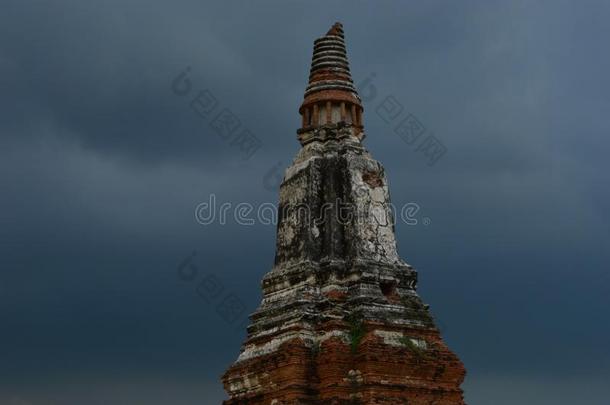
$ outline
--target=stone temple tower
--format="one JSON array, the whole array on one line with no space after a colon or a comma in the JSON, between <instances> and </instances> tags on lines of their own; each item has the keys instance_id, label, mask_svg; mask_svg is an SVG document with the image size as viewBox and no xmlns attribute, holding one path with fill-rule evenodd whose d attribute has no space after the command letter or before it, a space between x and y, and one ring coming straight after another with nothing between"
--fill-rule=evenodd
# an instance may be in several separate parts
<instances>
[{"instance_id":1,"label":"stone temple tower","mask_svg":"<svg viewBox=\"0 0 610 405\"><path fill-rule=\"evenodd\" d=\"M465 375L464 365L443 341L428 310L416 292L418 273L398 256L387 182L382 165L373 159L363 146L363 107L351 78L341 24L337 23L325 35L315 41L309 81L301 108L302 126L297 132L302 147L286 172L280 190L275 265L262 281L263 298L259 308L252 314L247 338L236 361L222 377L229 398L224 405L317 405L334 404L459 405L464 403L461 385Z\"/></svg>"}]
</instances>

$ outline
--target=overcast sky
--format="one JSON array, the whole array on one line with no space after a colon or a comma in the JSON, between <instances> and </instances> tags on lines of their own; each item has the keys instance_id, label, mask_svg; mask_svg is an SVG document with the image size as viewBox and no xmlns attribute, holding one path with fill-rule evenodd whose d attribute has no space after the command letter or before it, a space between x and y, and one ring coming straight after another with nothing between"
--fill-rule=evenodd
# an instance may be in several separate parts
<instances>
[{"instance_id":1,"label":"overcast sky","mask_svg":"<svg viewBox=\"0 0 610 405\"><path fill-rule=\"evenodd\" d=\"M451 348L460 356L469 372L464 387L469 405L607 404L610 393L610 332L608 298L610 291L609 138L610 4L602 1L428 1L424 2L210 1L3 1L0 16L0 404L25 405L219 404L224 396L219 377L236 358L245 333L243 317L231 323L217 312L218 301L206 302L197 292L198 282L212 275L252 313L260 301L260 280L273 264L275 227L268 225L241 226L230 220L203 226L194 221L194 208L214 194L218 202L276 203L275 169L287 167L298 150L299 107L307 81L313 41L337 21L343 22L352 74L364 99L367 148L386 168L394 204L418 203L418 225L396 224L400 255L420 271L420 294L431 307ZM217 99L217 111L228 108L263 144L250 159L210 127L211 118L197 115L188 104L200 89ZM395 133L396 123L411 113L448 151L431 167L426 156ZM401 118L388 122L375 111L389 96L402 106ZM172 80L190 66L191 93L182 97L172 92ZM177 275L194 250L195 281L185 281Z\"/></svg>"}]
</instances>

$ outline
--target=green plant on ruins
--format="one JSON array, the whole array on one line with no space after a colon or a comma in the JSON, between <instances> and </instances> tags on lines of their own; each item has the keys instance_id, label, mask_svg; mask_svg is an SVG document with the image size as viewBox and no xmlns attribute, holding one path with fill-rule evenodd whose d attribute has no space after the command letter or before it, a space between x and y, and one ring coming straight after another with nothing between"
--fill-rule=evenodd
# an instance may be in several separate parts
<instances>
[{"instance_id":1,"label":"green plant on ruins","mask_svg":"<svg viewBox=\"0 0 610 405\"><path fill-rule=\"evenodd\" d=\"M348 316L346 320L349 326L349 334L350 346L352 353L356 352L359 346L361 341L364 337L366 331L364 325L363 320L361 314L353 313Z\"/></svg>"},{"instance_id":2,"label":"green plant on ruins","mask_svg":"<svg viewBox=\"0 0 610 405\"><path fill-rule=\"evenodd\" d=\"M410 337L406 336L401 336L403 337L399 338L399 342L404 346L415 356L418 361L426 358L426 354L424 349L423 349L415 343L413 341Z\"/></svg>"}]
</instances>

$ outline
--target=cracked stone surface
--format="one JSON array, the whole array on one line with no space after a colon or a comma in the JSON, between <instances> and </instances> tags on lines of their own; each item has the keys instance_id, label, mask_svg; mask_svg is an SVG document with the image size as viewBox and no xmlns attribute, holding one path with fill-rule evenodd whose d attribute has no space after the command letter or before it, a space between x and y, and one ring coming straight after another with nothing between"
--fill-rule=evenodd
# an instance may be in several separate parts
<instances>
[{"instance_id":1,"label":"cracked stone surface","mask_svg":"<svg viewBox=\"0 0 610 405\"><path fill-rule=\"evenodd\" d=\"M275 263L262 280L263 298L258 310L252 314L247 338L236 361L222 377L229 398L224 404L280 405L313 404L418 404L453 405L464 404L461 384L465 375L464 366L444 343L428 309L417 294L417 272L400 258L397 251L388 186L383 166L372 158L362 145L363 127L357 119L346 120L346 112L360 106L344 105L347 99L359 100L356 91L345 84L339 91L329 83L331 73L320 72L318 52L330 52L341 60L341 81L352 80L342 69L345 58L325 44L340 48L343 41L343 28L336 24L326 36L316 42L312 68L321 79L309 85L305 100L313 98L316 108L304 102L300 113L304 115L304 126L297 131L302 147L290 167L286 169L280 192ZM337 98L336 91L351 93ZM310 117L316 110L321 117ZM333 90L321 98L319 93ZM334 116L331 110L335 107L339 110Z\"/></svg>"}]
</instances>

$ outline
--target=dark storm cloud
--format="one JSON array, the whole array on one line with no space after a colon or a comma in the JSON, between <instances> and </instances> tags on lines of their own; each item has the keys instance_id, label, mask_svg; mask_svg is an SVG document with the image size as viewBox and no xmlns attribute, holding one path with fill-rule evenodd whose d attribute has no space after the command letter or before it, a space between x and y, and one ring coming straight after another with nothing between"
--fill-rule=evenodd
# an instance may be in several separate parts
<instances>
[{"instance_id":1,"label":"dark storm cloud","mask_svg":"<svg viewBox=\"0 0 610 405\"><path fill-rule=\"evenodd\" d=\"M401 255L420 270L420 291L438 318L449 343L465 361L470 373L466 385L468 403L561 403L586 389L585 404L603 403L605 384L581 376L608 376L609 363L606 297L608 292L608 164L607 77L610 60L601 40L608 36L608 6L594 2L427 2L423 4L346 2L180 2L9 2L0 15L0 186L0 311L3 321L0 403L26 404L128 403L219 403L223 393L217 378L236 356L243 334L219 315L215 303L205 303L195 290L201 276L213 274L252 311L258 303L260 279L273 262L274 230L271 226L197 225L193 208L214 192L221 202L277 202L277 193L264 187L263 178L273 166L286 167L297 150L298 109L307 80L312 42L336 20L344 22L353 77L358 85L373 73L376 96L365 100L366 147L386 166L394 203L418 202L430 226L397 225ZM187 99L171 93L171 81L188 65L194 89L207 89L264 143L248 161L189 108ZM393 96L447 147L447 153L434 166L393 132L397 122L386 123L375 111L387 96ZM195 250L199 278L191 283L178 279L176 266ZM69 384L78 376L84 391ZM116 380L118 370L128 386Z\"/></svg>"}]
</instances>

